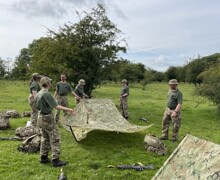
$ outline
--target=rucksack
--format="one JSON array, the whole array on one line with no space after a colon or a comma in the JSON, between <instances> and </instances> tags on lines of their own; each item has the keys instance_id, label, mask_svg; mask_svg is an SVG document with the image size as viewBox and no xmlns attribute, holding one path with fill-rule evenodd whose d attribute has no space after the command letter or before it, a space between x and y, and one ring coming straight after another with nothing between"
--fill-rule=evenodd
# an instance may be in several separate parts
<instances>
[{"instance_id":1,"label":"rucksack","mask_svg":"<svg viewBox=\"0 0 220 180\"><path fill-rule=\"evenodd\" d=\"M21 138L25 137L26 138L31 136L35 134L40 134L40 132L39 128L38 128L34 126L27 126L23 127L20 127L15 130L15 135L19 137L23 137Z\"/></svg>"},{"instance_id":2,"label":"rucksack","mask_svg":"<svg viewBox=\"0 0 220 180\"><path fill-rule=\"evenodd\" d=\"M35 134L29 137L25 140L22 143L17 149L20 151L28 153L34 153L39 151L40 149L41 136L39 134Z\"/></svg>"},{"instance_id":3,"label":"rucksack","mask_svg":"<svg viewBox=\"0 0 220 180\"><path fill-rule=\"evenodd\" d=\"M163 141L160 140L160 139L153 135L148 134L148 135L145 136L144 140L145 150L147 150L149 152L153 152L159 155L165 155L167 152L167 148Z\"/></svg>"},{"instance_id":4,"label":"rucksack","mask_svg":"<svg viewBox=\"0 0 220 180\"><path fill-rule=\"evenodd\" d=\"M9 116L3 113L0 113L0 130L4 130L5 129L10 128L9 117Z\"/></svg>"}]
</instances>

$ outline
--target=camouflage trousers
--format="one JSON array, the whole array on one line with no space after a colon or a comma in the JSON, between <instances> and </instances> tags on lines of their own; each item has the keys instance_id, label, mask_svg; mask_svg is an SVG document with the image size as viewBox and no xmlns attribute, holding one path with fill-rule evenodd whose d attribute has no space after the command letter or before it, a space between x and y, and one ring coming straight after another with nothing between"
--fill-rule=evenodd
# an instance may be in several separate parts
<instances>
[{"instance_id":1,"label":"camouflage trousers","mask_svg":"<svg viewBox=\"0 0 220 180\"><path fill-rule=\"evenodd\" d=\"M173 130L172 139L174 140L178 140L178 137L179 129L181 125L181 114L179 111L176 116L177 117L171 117L171 116L174 111L175 110L172 110L167 107L164 113L164 115L162 121L162 137L167 138L168 138L169 132L169 128L171 121L172 123Z\"/></svg>"},{"instance_id":2,"label":"camouflage trousers","mask_svg":"<svg viewBox=\"0 0 220 180\"><path fill-rule=\"evenodd\" d=\"M52 160L55 159L59 159L60 153L60 136L58 127L56 122L55 122L53 114L52 113L47 115L38 114L38 117L37 124L40 129L41 136L40 155L43 156L47 156L51 148L52 151Z\"/></svg>"},{"instance_id":3,"label":"camouflage trousers","mask_svg":"<svg viewBox=\"0 0 220 180\"><path fill-rule=\"evenodd\" d=\"M30 120L32 125L35 126L37 125L37 120L38 112L37 108L36 110L35 99L34 97L31 93L28 98L28 101L31 108L31 120Z\"/></svg>"},{"instance_id":4,"label":"camouflage trousers","mask_svg":"<svg viewBox=\"0 0 220 180\"><path fill-rule=\"evenodd\" d=\"M56 98L56 100L57 104L65 107L68 107L68 100L67 96L61 96L57 95ZM55 114L55 118L56 122L58 122L60 118L60 110L56 110ZM67 113L67 111L63 111L64 115L68 114Z\"/></svg>"},{"instance_id":5,"label":"camouflage trousers","mask_svg":"<svg viewBox=\"0 0 220 180\"><path fill-rule=\"evenodd\" d=\"M127 119L128 117L128 98L126 97L122 97L124 98L120 98L120 107L122 111L122 116Z\"/></svg>"}]
</instances>

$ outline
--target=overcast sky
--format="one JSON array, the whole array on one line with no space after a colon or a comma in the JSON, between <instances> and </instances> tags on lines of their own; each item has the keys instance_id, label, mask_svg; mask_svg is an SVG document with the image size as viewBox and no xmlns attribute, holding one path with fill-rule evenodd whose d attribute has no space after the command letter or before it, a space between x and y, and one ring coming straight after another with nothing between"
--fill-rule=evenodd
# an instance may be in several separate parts
<instances>
[{"instance_id":1,"label":"overcast sky","mask_svg":"<svg viewBox=\"0 0 220 180\"><path fill-rule=\"evenodd\" d=\"M153 69L161 71L165 71L170 66L176 66L186 64L189 60L198 56L206 56L220 51L220 0L136 0L44 0L0 0L0 57L4 59L9 57L14 59L22 48L26 48L33 40L41 37L46 36L47 28L56 30L65 23L70 22L76 23L78 19L75 13L77 11L81 12L84 10L88 12L99 3L103 4L107 10L107 14L110 20L117 25L119 29L123 32L128 44L128 53L122 56L135 63L140 62Z\"/></svg>"}]
</instances>

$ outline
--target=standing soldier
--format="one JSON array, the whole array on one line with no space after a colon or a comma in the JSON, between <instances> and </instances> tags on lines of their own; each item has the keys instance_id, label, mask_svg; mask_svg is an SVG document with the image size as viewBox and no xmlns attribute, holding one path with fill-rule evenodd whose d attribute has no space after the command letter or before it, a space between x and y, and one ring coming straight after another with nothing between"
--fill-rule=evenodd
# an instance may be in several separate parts
<instances>
[{"instance_id":1,"label":"standing soldier","mask_svg":"<svg viewBox=\"0 0 220 180\"><path fill-rule=\"evenodd\" d=\"M169 82L170 90L168 91L167 100L167 105L162 122L162 137L159 139L163 140L167 140L168 139L168 135L170 123L170 121L172 121L173 129L172 142L176 142L178 139L178 135L179 129L181 125L181 107L183 99L183 96L181 91L177 88L178 84L178 81L175 79L171 79Z\"/></svg>"},{"instance_id":2,"label":"standing soldier","mask_svg":"<svg viewBox=\"0 0 220 180\"><path fill-rule=\"evenodd\" d=\"M122 111L122 116L126 119L128 120L128 102L129 90L128 83L126 79L124 79L121 81L122 87L122 88L120 96L120 107Z\"/></svg>"},{"instance_id":3,"label":"standing soldier","mask_svg":"<svg viewBox=\"0 0 220 180\"><path fill-rule=\"evenodd\" d=\"M52 166L55 167L62 166L67 164L67 162L64 162L59 159L60 155L60 136L58 127L56 123L52 112L53 108L55 108L58 110L63 110L71 112L74 112L74 110L69 108L58 105L54 98L53 97L48 91L51 85L51 81L48 77L45 77L41 78L40 83L42 87L41 91L38 92L36 96L36 106L38 111L38 115L37 124L40 129L41 135L40 156L40 163L49 163L50 161L48 158L48 154L51 148L52 152Z\"/></svg>"},{"instance_id":4,"label":"standing soldier","mask_svg":"<svg viewBox=\"0 0 220 180\"><path fill-rule=\"evenodd\" d=\"M80 98L72 89L72 88L69 83L66 82L66 76L65 74L61 74L61 81L56 84L56 90L54 94L55 99L56 97L57 104L65 107L68 107L68 98L67 96L68 92L69 92L78 99L80 99ZM58 122L60 117L60 110L56 110L55 117L56 122ZM64 112L63 110L64 114L65 116L66 114L65 110Z\"/></svg>"},{"instance_id":5,"label":"standing soldier","mask_svg":"<svg viewBox=\"0 0 220 180\"><path fill-rule=\"evenodd\" d=\"M83 97L88 98L90 97L84 93L84 87L86 84L85 85L85 80L84 79L80 79L77 86L76 87L74 91L80 98L85 98ZM76 98L76 102L77 104L81 101L80 100Z\"/></svg>"},{"instance_id":6,"label":"standing soldier","mask_svg":"<svg viewBox=\"0 0 220 180\"><path fill-rule=\"evenodd\" d=\"M37 124L37 118L38 112L36 108L35 101L36 94L41 90L41 89L38 83L39 83L40 79L41 79L41 75L37 73L33 73L32 76L31 81L29 87L30 94L28 98L28 101L31 108L31 125L36 126Z\"/></svg>"}]
</instances>

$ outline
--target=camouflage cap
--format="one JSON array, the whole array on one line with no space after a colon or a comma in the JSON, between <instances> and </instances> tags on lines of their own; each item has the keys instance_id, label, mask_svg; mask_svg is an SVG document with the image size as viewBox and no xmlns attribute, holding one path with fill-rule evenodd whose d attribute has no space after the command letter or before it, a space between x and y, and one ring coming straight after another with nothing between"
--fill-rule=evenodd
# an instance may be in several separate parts
<instances>
[{"instance_id":1,"label":"camouflage cap","mask_svg":"<svg viewBox=\"0 0 220 180\"><path fill-rule=\"evenodd\" d=\"M127 83L127 81L128 80L124 79L120 82L123 83Z\"/></svg>"},{"instance_id":2,"label":"camouflage cap","mask_svg":"<svg viewBox=\"0 0 220 180\"><path fill-rule=\"evenodd\" d=\"M43 86L41 85L47 84L47 83L52 81L53 80L48 77L42 77L40 81L40 85Z\"/></svg>"},{"instance_id":3,"label":"camouflage cap","mask_svg":"<svg viewBox=\"0 0 220 180\"><path fill-rule=\"evenodd\" d=\"M80 79L78 82L78 84L83 85L85 85L85 80L84 79Z\"/></svg>"},{"instance_id":4,"label":"camouflage cap","mask_svg":"<svg viewBox=\"0 0 220 180\"><path fill-rule=\"evenodd\" d=\"M177 85L178 83L179 82L175 79L171 79L168 84L171 85L172 84Z\"/></svg>"},{"instance_id":5,"label":"camouflage cap","mask_svg":"<svg viewBox=\"0 0 220 180\"><path fill-rule=\"evenodd\" d=\"M39 73L33 73L32 76L33 78L42 77Z\"/></svg>"}]
</instances>

